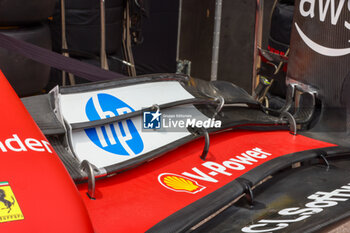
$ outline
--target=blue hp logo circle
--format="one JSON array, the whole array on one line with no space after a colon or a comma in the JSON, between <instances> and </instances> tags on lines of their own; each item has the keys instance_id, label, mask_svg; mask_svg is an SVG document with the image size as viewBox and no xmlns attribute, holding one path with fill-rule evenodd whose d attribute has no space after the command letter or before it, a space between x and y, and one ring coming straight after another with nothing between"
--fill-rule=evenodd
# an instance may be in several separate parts
<instances>
[{"instance_id":1,"label":"blue hp logo circle","mask_svg":"<svg viewBox=\"0 0 350 233\"><path fill-rule=\"evenodd\" d=\"M142 152L144 147L141 137L131 119L122 121L103 126L84 130L86 133L90 140L97 146L104 150L114 154L127 156L132 155L136 155ZM90 98L86 105L85 111L88 118L91 121L113 117L135 111L131 107L119 99L109 94L100 93Z\"/></svg>"}]
</instances>

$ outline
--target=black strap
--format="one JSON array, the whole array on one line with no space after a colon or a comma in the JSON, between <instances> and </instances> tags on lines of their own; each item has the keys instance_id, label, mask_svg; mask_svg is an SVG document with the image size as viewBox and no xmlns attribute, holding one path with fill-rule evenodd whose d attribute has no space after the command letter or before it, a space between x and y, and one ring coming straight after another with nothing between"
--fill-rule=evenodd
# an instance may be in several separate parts
<instances>
[{"instance_id":1,"label":"black strap","mask_svg":"<svg viewBox=\"0 0 350 233\"><path fill-rule=\"evenodd\" d=\"M94 81L111 80L120 78L125 77L124 75L117 73L101 69L95 66L85 63L76 60L37 46L5 35L0 32L0 47L10 51L24 56L25 57L46 65L71 73L79 77L84 78L90 81Z\"/></svg>"}]
</instances>

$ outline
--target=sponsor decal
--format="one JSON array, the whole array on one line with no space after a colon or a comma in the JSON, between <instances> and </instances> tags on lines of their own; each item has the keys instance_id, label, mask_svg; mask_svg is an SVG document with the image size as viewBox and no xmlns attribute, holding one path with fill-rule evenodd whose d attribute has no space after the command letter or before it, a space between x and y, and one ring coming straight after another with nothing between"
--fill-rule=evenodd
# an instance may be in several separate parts
<instances>
[{"instance_id":1,"label":"sponsor decal","mask_svg":"<svg viewBox=\"0 0 350 233\"><path fill-rule=\"evenodd\" d=\"M113 123L99 127L86 129L85 132L89 138L95 145L104 150L117 155L127 156L140 154L144 150L144 145L142 139L131 118L123 121ZM112 95L103 93L99 93L91 97L87 102L85 109L86 115L90 121L91 121L109 118L132 112L135 110L121 100Z\"/></svg>"},{"instance_id":2,"label":"sponsor decal","mask_svg":"<svg viewBox=\"0 0 350 233\"><path fill-rule=\"evenodd\" d=\"M315 17L315 12L318 8L319 21L324 23L326 19L330 19L331 26L338 26L341 13L346 10L350 11L350 1L345 4L346 0L341 0L337 1L333 0L300 0L299 11L302 16L307 18L308 17L312 19ZM350 47L344 48L333 48L322 45L313 40L307 35L306 35L295 21L295 26L297 31L301 38L309 48L318 53L325 56L335 57L350 54ZM345 29L350 30L350 23L344 19L343 25Z\"/></svg>"},{"instance_id":3,"label":"sponsor decal","mask_svg":"<svg viewBox=\"0 0 350 233\"><path fill-rule=\"evenodd\" d=\"M168 131L168 132L173 131L175 132L180 131L184 131L186 132L188 128L221 128L222 122L213 118L206 118L203 114L199 114L195 111L194 115L190 113L192 111L189 109L178 109L180 113L174 113L170 114L164 113L160 113L159 110L152 112L144 112L143 117L143 129L160 129ZM183 115L181 112L189 112Z\"/></svg>"},{"instance_id":4,"label":"sponsor decal","mask_svg":"<svg viewBox=\"0 0 350 233\"><path fill-rule=\"evenodd\" d=\"M160 129L161 127L161 114L158 109L156 112L144 112L143 119L143 128L146 129Z\"/></svg>"},{"instance_id":5,"label":"sponsor decal","mask_svg":"<svg viewBox=\"0 0 350 233\"><path fill-rule=\"evenodd\" d=\"M28 151L45 152L53 153L50 145L48 141L43 140L39 140L32 138L21 139L17 134L13 134L12 137L6 139L2 141L0 141L0 152L6 152L10 151L15 152L24 152Z\"/></svg>"},{"instance_id":6,"label":"sponsor decal","mask_svg":"<svg viewBox=\"0 0 350 233\"><path fill-rule=\"evenodd\" d=\"M8 182L0 182L0 223L13 221L22 220L24 219L22 212L13 192Z\"/></svg>"},{"instance_id":7,"label":"sponsor decal","mask_svg":"<svg viewBox=\"0 0 350 233\"><path fill-rule=\"evenodd\" d=\"M163 173L158 176L158 180L164 187L176 192L185 192L193 194L195 194L201 191L206 188L207 187L205 187L201 185L196 181L180 175L169 173Z\"/></svg>"},{"instance_id":8,"label":"sponsor decal","mask_svg":"<svg viewBox=\"0 0 350 233\"><path fill-rule=\"evenodd\" d=\"M281 219L264 219L260 220L257 224L250 225L242 228L242 232L252 233L267 232L271 232L279 230L286 228L293 223L302 221L312 216L321 212L326 208L332 207L337 205L341 202L348 201L350 197L350 183L338 189L336 189L330 192L323 192L319 191L307 197L308 200L313 200L305 204L305 208L293 207L284 209L278 212L279 217L280 216L285 218Z\"/></svg>"},{"instance_id":9,"label":"sponsor decal","mask_svg":"<svg viewBox=\"0 0 350 233\"><path fill-rule=\"evenodd\" d=\"M256 147L250 150L246 151L240 155L234 156L225 161L220 163L211 161L207 161L201 164L207 170L209 169L210 172L202 172L205 170L201 168L194 167L191 172L186 171L179 175L174 174L170 173L163 173L158 176L158 180L160 184L169 189L173 191L180 192L180 191L195 194L203 190L205 187L198 184L197 181L203 181L213 183L217 183L220 181L219 178L213 178L219 174L227 176L232 176L234 171L241 171L246 169L248 165L253 165L259 162L259 160L264 160L273 154L265 152L261 149ZM198 191L199 187L202 189ZM193 189L192 191L189 189Z\"/></svg>"}]
</instances>

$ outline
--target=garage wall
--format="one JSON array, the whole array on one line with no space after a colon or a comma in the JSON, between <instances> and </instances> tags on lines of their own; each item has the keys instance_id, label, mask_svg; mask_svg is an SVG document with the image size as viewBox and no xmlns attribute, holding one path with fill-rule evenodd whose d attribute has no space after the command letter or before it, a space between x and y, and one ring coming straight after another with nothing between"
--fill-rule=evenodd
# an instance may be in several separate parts
<instances>
[{"instance_id":1,"label":"garage wall","mask_svg":"<svg viewBox=\"0 0 350 233\"><path fill-rule=\"evenodd\" d=\"M147 0L148 17L143 18L142 27L143 37L144 39L142 44L134 46L133 49L137 72L137 75L153 73L175 73L176 69L176 58L177 38L178 24L179 4L179 0Z\"/></svg>"},{"instance_id":2,"label":"garage wall","mask_svg":"<svg viewBox=\"0 0 350 233\"><path fill-rule=\"evenodd\" d=\"M253 61L253 53L255 22L255 8L256 0L223 0L223 5L219 59L218 79L232 82L251 92L252 83ZM133 50L138 74L157 73L171 73L176 71L176 56L178 32L179 0L147 0L148 5L149 15L143 22L143 30L144 40L143 44L135 46ZM202 79L210 80L213 36L215 9L215 0L182 0L181 28L179 39L179 59L186 59L192 61L191 76ZM267 42L269 27L269 18L272 5L274 0L265 0L264 27L263 45L267 48Z\"/></svg>"},{"instance_id":3,"label":"garage wall","mask_svg":"<svg viewBox=\"0 0 350 233\"><path fill-rule=\"evenodd\" d=\"M251 92L252 83L254 34L255 26L255 0L242 0L238 1L228 0L223 0L223 4L219 58L218 80L224 80L232 82L242 87L249 92ZM192 61L192 66L191 73L193 77L210 80L212 49L215 9L215 0L183 0L180 41L179 58ZM269 16L273 4L273 0L265 0L264 27L264 39L263 44L266 48L269 28Z\"/></svg>"}]
</instances>

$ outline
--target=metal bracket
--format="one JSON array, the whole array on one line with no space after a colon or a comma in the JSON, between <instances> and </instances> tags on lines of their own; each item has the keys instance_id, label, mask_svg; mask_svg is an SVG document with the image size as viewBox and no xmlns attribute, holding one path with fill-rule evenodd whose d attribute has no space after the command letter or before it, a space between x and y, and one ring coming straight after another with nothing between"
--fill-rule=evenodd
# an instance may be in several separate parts
<instances>
[{"instance_id":1,"label":"metal bracket","mask_svg":"<svg viewBox=\"0 0 350 233\"><path fill-rule=\"evenodd\" d=\"M292 135L296 135L297 133L297 127L295 119L289 112L282 112L280 116L280 119L287 118L288 122L289 122L290 132Z\"/></svg>"},{"instance_id":2,"label":"metal bracket","mask_svg":"<svg viewBox=\"0 0 350 233\"><path fill-rule=\"evenodd\" d=\"M324 156L328 154L322 151L319 156L322 161L323 161L326 166L327 172L329 170L330 166L330 165L326 157Z\"/></svg>"},{"instance_id":3,"label":"metal bracket","mask_svg":"<svg viewBox=\"0 0 350 233\"><path fill-rule=\"evenodd\" d=\"M88 194L87 192L88 197L92 200L95 200L95 182L96 182L94 169L92 164L89 161L85 160L81 163L81 165L80 166L83 171L87 173L88 177Z\"/></svg>"},{"instance_id":4,"label":"metal bracket","mask_svg":"<svg viewBox=\"0 0 350 233\"><path fill-rule=\"evenodd\" d=\"M204 133L205 143L202 153L200 157L201 159L205 161L209 151L210 143L210 139L208 131L204 128L201 128L201 131Z\"/></svg>"},{"instance_id":5,"label":"metal bracket","mask_svg":"<svg viewBox=\"0 0 350 233\"><path fill-rule=\"evenodd\" d=\"M245 196L250 206L253 206L254 204L254 195L252 189L252 183L248 180L244 178L237 178L236 180L239 182L244 189Z\"/></svg>"},{"instance_id":6,"label":"metal bracket","mask_svg":"<svg viewBox=\"0 0 350 233\"><path fill-rule=\"evenodd\" d=\"M225 103L225 99L221 96L217 96L219 97L216 97L216 101L219 101L219 103L212 118L214 118L219 114L223 107Z\"/></svg>"},{"instance_id":7,"label":"metal bracket","mask_svg":"<svg viewBox=\"0 0 350 233\"><path fill-rule=\"evenodd\" d=\"M251 187L249 186L251 185L246 184L246 189L245 191L246 195L245 195L248 202L252 207L254 204L254 195Z\"/></svg>"},{"instance_id":8,"label":"metal bracket","mask_svg":"<svg viewBox=\"0 0 350 233\"><path fill-rule=\"evenodd\" d=\"M197 136L202 134L204 135L205 143L203 150L200 156L201 159L205 161L209 151L210 143L210 139L208 131L204 128L195 128L189 127L188 129L191 133L192 134Z\"/></svg>"}]
</instances>

